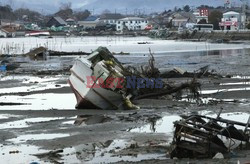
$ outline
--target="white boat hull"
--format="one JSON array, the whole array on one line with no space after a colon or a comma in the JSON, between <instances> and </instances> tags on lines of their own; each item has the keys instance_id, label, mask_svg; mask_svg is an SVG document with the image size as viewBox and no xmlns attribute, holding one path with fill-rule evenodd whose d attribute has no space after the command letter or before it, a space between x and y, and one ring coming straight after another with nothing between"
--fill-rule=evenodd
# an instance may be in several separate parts
<instances>
[{"instance_id":1,"label":"white boat hull","mask_svg":"<svg viewBox=\"0 0 250 164\"><path fill-rule=\"evenodd\" d=\"M123 100L122 95L119 94L111 90L110 90L103 88L95 88L87 87L87 77L92 76L93 72L91 68L90 69L91 65L87 59L83 58L78 58L71 70L71 75L69 79L69 81L70 85L73 90L77 100L76 108L81 109L99 108L104 109L123 109Z\"/></svg>"}]
</instances>

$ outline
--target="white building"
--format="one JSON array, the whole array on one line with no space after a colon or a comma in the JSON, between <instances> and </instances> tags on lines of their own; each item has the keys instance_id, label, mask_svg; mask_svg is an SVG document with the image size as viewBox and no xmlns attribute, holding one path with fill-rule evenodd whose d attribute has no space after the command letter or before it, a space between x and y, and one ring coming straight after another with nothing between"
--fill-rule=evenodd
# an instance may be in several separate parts
<instances>
[{"instance_id":1,"label":"white building","mask_svg":"<svg viewBox=\"0 0 250 164\"><path fill-rule=\"evenodd\" d=\"M0 37L5 37L6 39L8 32L2 29L0 29Z\"/></svg>"},{"instance_id":2,"label":"white building","mask_svg":"<svg viewBox=\"0 0 250 164\"><path fill-rule=\"evenodd\" d=\"M148 24L148 20L144 18L136 17L125 17L127 18L120 19L116 21L116 30L119 31L128 30L132 31L137 30L145 30L145 28L146 28Z\"/></svg>"},{"instance_id":3,"label":"white building","mask_svg":"<svg viewBox=\"0 0 250 164\"><path fill-rule=\"evenodd\" d=\"M76 25L76 21L74 19L70 18L66 20L67 25L73 26Z\"/></svg>"},{"instance_id":4,"label":"white building","mask_svg":"<svg viewBox=\"0 0 250 164\"><path fill-rule=\"evenodd\" d=\"M241 19L245 19L242 17L241 18L241 14L237 12L231 11L228 12L224 13L220 23L219 24L222 30L237 30L241 28L242 26L242 21L245 21Z\"/></svg>"},{"instance_id":5,"label":"white building","mask_svg":"<svg viewBox=\"0 0 250 164\"><path fill-rule=\"evenodd\" d=\"M118 13L104 13L106 14L102 14L100 17L100 21L101 21L106 24L112 25L116 25L116 22L120 19L124 18L124 16Z\"/></svg>"},{"instance_id":6,"label":"white building","mask_svg":"<svg viewBox=\"0 0 250 164\"><path fill-rule=\"evenodd\" d=\"M15 37L16 35L16 31L10 28L1 28L0 31L0 37L6 37L4 38L9 37Z\"/></svg>"},{"instance_id":7,"label":"white building","mask_svg":"<svg viewBox=\"0 0 250 164\"><path fill-rule=\"evenodd\" d=\"M85 29L94 29L99 21L99 18L96 16L89 16L89 17L82 21L78 21L78 26L83 27Z\"/></svg>"}]
</instances>

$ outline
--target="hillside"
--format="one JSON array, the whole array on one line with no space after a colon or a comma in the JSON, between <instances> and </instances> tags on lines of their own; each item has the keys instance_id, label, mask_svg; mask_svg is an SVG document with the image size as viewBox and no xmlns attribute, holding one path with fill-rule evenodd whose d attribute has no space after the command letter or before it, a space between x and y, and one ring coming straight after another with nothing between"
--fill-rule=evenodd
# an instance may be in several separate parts
<instances>
[{"instance_id":1,"label":"hillside","mask_svg":"<svg viewBox=\"0 0 250 164\"><path fill-rule=\"evenodd\" d=\"M16 19L16 17L12 10L10 6L6 5L8 6L0 6L0 19L7 19L12 20Z\"/></svg>"},{"instance_id":2,"label":"hillside","mask_svg":"<svg viewBox=\"0 0 250 164\"><path fill-rule=\"evenodd\" d=\"M131 11L131 12L135 9L144 9L148 11L161 11L165 9L172 9L176 6L181 8L186 5L194 6L204 5L215 6L222 5L223 7L224 1L225 0L168 0L104 0L106 1L100 0L76 0L72 1L66 1L72 3L72 8L75 9L88 9L92 11L93 10L97 13L99 13L106 9L113 11L117 10L117 12L122 12L126 11L126 9ZM11 0L12 4L15 9L22 7L23 8L27 8L40 12L49 14L55 13L60 7L61 3L66 3L65 0L61 0L53 1L49 0L37 1L33 0L31 1L15 0ZM1 0L2 4L9 4L9 0Z\"/></svg>"}]
</instances>

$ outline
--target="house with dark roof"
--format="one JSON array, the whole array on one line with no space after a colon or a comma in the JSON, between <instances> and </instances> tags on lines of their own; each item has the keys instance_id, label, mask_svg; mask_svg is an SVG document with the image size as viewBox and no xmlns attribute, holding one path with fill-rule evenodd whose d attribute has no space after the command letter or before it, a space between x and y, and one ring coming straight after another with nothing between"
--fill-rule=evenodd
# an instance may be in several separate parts
<instances>
[{"instance_id":1,"label":"house with dark roof","mask_svg":"<svg viewBox=\"0 0 250 164\"><path fill-rule=\"evenodd\" d=\"M165 27L169 28L173 26L169 25L171 24L170 20L171 16L174 12L170 11L165 11L159 14L154 14L150 15L150 17L148 19L154 28L167 28Z\"/></svg>"},{"instance_id":2,"label":"house with dark roof","mask_svg":"<svg viewBox=\"0 0 250 164\"><path fill-rule=\"evenodd\" d=\"M85 29L94 29L98 23L99 22L99 18L96 16L90 16L85 19L81 21L78 21L78 26L83 27Z\"/></svg>"},{"instance_id":3,"label":"house with dark roof","mask_svg":"<svg viewBox=\"0 0 250 164\"><path fill-rule=\"evenodd\" d=\"M47 22L46 26L49 27L56 26L54 27L65 26L68 24L60 17L53 17Z\"/></svg>"},{"instance_id":4,"label":"house with dark roof","mask_svg":"<svg viewBox=\"0 0 250 164\"><path fill-rule=\"evenodd\" d=\"M116 25L116 22L120 19L124 18L124 16L118 13L104 13L106 14L102 14L100 17L100 20L107 24L114 25Z\"/></svg>"},{"instance_id":5,"label":"house with dark roof","mask_svg":"<svg viewBox=\"0 0 250 164\"><path fill-rule=\"evenodd\" d=\"M174 27L178 27L183 26L188 23L196 23L195 15L193 13L187 12L176 12L172 14L169 18L169 22L172 22L172 26Z\"/></svg>"}]
</instances>

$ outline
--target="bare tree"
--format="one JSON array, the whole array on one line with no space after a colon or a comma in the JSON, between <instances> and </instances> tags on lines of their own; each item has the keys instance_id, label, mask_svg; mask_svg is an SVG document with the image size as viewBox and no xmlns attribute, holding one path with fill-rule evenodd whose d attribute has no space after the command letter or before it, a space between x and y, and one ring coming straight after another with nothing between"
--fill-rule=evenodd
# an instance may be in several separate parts
<instances>
[{"instance_id":1,"label":"bare tree","mask_svg":"<svg viewBox=\"0 0 250 164\"><path fill-rule=\"evenodd\" d=\"M86 10L82 11L76 12L74 12L74 15L76 19L77 20L83 20L90 16L91 15L90 11Z\"/></svg>"},{"instance_id":2,"label":"bare tree","mask_svg":"<svg viewBox=\"0 0 250 164\"><path fill-rule=\"evenodd\" d=\"M185 5L183 8L184 11L186 12L190 12L190 10L191 10L189 5Z\"/></svg>"},{"instance_id":3,"label":"bare tree","mask_svg":"<svg viewBox=\"0 0 250 164\"><path fill-rule=\"evenodd\" d=\"M104 14L111 13L111 11L107 9L106 9L101 13Z\"/></svg>"},{"instance_id":4,"label":"bare tree","mask_svg":"<svg viewBox=\"0 0 250 164\"><path fill-rule=\"evenodd\" d=\"M213 10L215 11L212 11L208 17L208 22L214 25L214 29L217 30L221 29L220 28L219 25L219 21L220 23L222 16L223 18L223 13L222 12L218 10Z\"/></svg>"},{"instance_id":5,"label":"bare tree","mask_svg":"<svg viewBox=\"0 0 250 164\"><path fill-rule=\"evenodd\" d=\"M13 8L13 3L14 5L13 0L8 0L7 4L12 8Z\"/></svg>"},{"instance_id":6,"label":"bare tree","mask_svg":"<svg viewBox=\"0 0 250 164\"><path fill-rule=\"evenodd\" d=\"M60 10L64 10L71 9L72 5L72 3L71 2L63 3L63 1L60 5Z\"/></svg>"}]
</instances>

